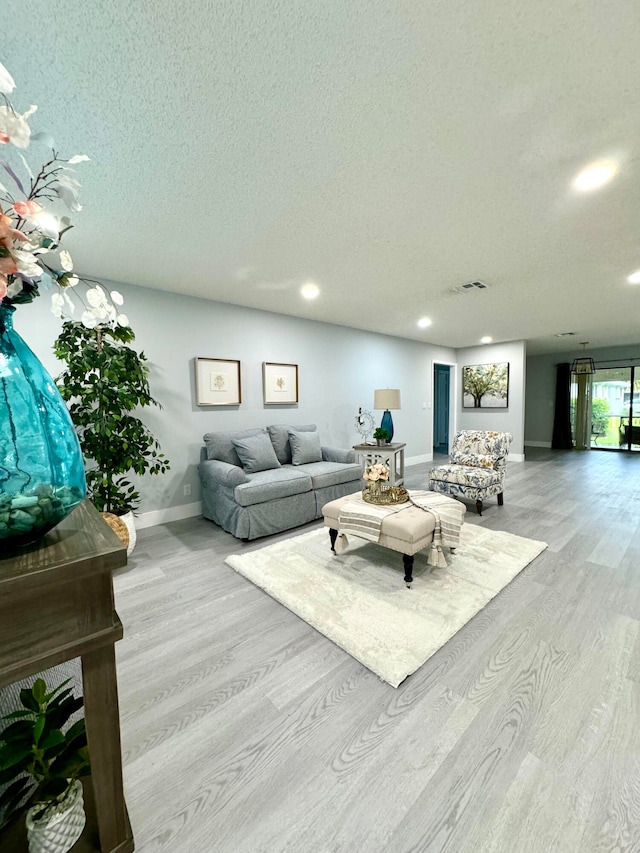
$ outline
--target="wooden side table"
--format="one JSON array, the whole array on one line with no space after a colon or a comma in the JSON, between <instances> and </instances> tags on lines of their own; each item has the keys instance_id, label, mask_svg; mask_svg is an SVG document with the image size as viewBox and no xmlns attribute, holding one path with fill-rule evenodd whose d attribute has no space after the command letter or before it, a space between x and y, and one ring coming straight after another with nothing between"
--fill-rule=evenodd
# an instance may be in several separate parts
<instances>
[{"instance_id":1,"label":"wooden side table","mask_svg":"<svg viewBox=\"0 0 640 853\"><path fill-rule=\"evenodd\" d=\"M386 464L389 468L389 484L393 486L404 484L404 453L405 443L390 443L380 446L376 445L360 444L353 447L357 458L361 463L364 469L368 465L378 463Z\"/></svg>"},{"instance_id":2,"label":"wooden side table","mask_svg":"<svg viewBox=\"0 0 640 853\"><path fill-rule=\"evenodd\" d=\"M85 501L39 542L0 556L0 687L79 656L82 662L84 711L92 773L91 777L96 823L92 827L93 806L87 810L87 826L77 845L78 851L100 851L104 853L132 853L134 844L123 793L120 733L114 643L123 636L122 625L114 608L112 570L127 564L126 549L90 502ZM0 833L0 849L20 853L27 850L26 836L19 828L25 824L23 814Z\"/></svg>"}]
</instances>

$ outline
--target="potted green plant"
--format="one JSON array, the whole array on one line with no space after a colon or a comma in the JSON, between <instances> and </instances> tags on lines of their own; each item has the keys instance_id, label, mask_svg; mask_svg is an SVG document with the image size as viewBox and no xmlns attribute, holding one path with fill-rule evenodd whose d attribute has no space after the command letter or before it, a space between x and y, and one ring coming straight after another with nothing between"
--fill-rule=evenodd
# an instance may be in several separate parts
<instances>
[{"instance_id":1,"label":"potted green plant","mask_svg":"<svg viewBox=\"0 0 640 853\"><path fill-rule=\"evenodd\" d=\"M390 442L390 436L387 430L383 428L379 427L373 431L373 436L376 441L377 445L383 445Z\"/></svg>"},{"instance_id":2,"label":"potted green plant","mask_svg":"<svg viewBox=\"0 0 640 853\"><path fill-rule=\"evenodd\" d=\"M30 853L64 853L71 848L82 832L85 822L81 777L89 775L90 767L84 718L80 719L63 732L71 716L82 707L82 698L75 698L67 680L49 692L43 679L37 679L31 688L23 688L19 695L23 708L3 717L9 724L0 733L0 784L9 785L0 796L0 810L8 820L17 809L29 805L26 821Z\"/></svg>"},{"instance_id":3,"label":"potted green plant","mask_svg":"<svg viewBox=\"0 0 640 853\"><path fill-rule=\"evenodd\" d=\"M66 320L54 346L54 352L67 366L57 380L60 393L69 406L69 411L77 432L86 465L88 495L99 511L120 516L129 529L129 554L135 540L133 513L140 501L140 494L126 475L131 471L139 475L165 473L170 466L157 441L139 418L133 414L134 409L161 405L151 396L145 354L126 346L136 338L129 325L97 325L91 329L81 322Z\"/></svg>"}]
</instances>

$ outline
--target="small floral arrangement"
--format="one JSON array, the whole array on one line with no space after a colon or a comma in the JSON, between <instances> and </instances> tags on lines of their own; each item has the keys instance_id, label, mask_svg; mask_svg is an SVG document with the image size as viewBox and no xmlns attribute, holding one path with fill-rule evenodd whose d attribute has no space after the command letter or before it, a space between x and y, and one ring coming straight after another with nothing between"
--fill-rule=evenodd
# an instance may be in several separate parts
<instances>
[{"instance_id":1,"label":"small floral arrangement","mask_svg":"<svg viewBox=\"0 0 640 853\"><path fill-rule=\"evenodd\" d=\"M98 282L74 275L71 255L60 246L64 234L73 227L68 215L58 215L56 208L61 204L73 213L79 212L78 191L81 186L75 177L74 165L90 160L88 156L81 154L65 159L58 156L52 138L46 133L32 133L28 120L38 108L33 105L21 115L7 97L15 89L15 81L0 62L0 149L6 145L7 159L0 157L0 173L10 178L10 189L0 181L0 301L6 305L27 304L39 295L39 287L54 288L52 296L52 312L59 317L73 315L76 306L70 292L84 309L80 320L88 329L103 325L112 327L129 325L128 318L118 310L124 300L117 290L107 294ZM35 174L21 150L28 148L31 142L40 142L52 149L52 154ZM81 282L87 287L86 293L76 287Z\"/></svg>"},{"instance_id":2,"label":"small floral arrangement","mask_svg":"<svg viewBox=\"0 0 640 853\"><path fill-rule=\"evenodd\" d=\"M362 478L368 482L388 481L389 477L389 467L381 463L375 463L366 467Z\"/></svg>"}]
</instances>

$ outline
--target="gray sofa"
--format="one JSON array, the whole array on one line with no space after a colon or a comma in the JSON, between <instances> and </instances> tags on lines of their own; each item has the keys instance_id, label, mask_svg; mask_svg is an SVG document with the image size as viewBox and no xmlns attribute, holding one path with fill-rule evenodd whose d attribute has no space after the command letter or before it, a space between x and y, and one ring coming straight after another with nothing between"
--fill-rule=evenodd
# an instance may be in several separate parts
<instances>
[{"instance_id":1,"label":"gray sofa","mask_svg":"<svg viewBox=\"0 0 640 853\"><path fill-rule=\"evenodd\" d=\"M321 518L323 504L362 489L362 471L353 451L321 446L316 425L295 426L279 424L264 428L233 432L214 432L205 434L199 469L202 491L203 515L237 538L250 540L292 528Z\"/></svg>"}]
</instances>

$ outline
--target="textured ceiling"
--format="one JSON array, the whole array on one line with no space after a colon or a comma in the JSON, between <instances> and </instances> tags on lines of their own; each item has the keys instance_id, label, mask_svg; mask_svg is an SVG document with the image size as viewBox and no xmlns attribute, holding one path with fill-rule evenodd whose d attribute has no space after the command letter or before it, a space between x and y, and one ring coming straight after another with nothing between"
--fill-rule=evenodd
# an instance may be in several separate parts
<instances>
[{"instance_id":1,"label":"textured ceiling","mask_svg":"<svg viewBox=\"0 0 640 853\"><path fill-rule=\"evenodd\" d=\"M78 168L84 207L66 244L83 273L456 347L475 345L483 334L500 341L526 338L530 354L576 348L576 341L588 340L591 347L640 342L640 288L626 284L626 276L640 267L639 174L640 118L640 5L635 0L599 2L402 0L214 0L63 2L9 4L3 11L3 62L16 79L15 106L39 105L31 126L51 132L63 154L88 153L93 161ZM586 163L604 158L620 162L620 173L604 190L576 196L570 180ZM485 291L453 295L451 288L478 277L491 286ZM311 279L322 291L315 303L300 298L299 285ZM419 330L415 321L426 313L434 324ZM554 338L553 334L575 330L576 337Z\"/></svg>"}]
</instances>

